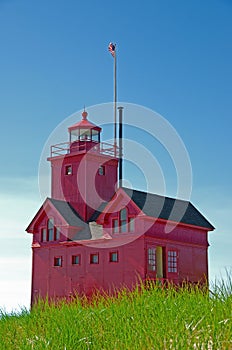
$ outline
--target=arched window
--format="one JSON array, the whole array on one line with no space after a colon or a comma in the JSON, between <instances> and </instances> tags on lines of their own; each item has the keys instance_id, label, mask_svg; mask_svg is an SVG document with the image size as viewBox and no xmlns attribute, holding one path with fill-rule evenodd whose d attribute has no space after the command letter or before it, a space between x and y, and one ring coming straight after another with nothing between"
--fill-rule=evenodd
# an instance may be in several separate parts
<instances>
[{"instance_id":1,"label":"arched window","mask_svg":"<svg viewBox=\"0 0 232 350\"><path fill-rule=\"evenodd\" d=\"M48 220L48 241L53 241L54 239L54 220L55 219L51 218Z\"/></svg>"}]
</instances>

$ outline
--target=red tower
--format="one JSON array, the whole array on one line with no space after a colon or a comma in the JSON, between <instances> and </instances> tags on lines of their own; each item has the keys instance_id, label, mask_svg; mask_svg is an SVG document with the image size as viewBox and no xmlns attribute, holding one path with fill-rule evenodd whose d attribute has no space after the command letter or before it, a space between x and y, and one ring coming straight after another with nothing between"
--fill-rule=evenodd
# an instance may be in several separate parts
<instances>
[{"instance_id":1,"label":"red tower","mask_svg":"<svg viewBox=\"0 0 232 350\"><path fill-rule=\"evenodd\" d=\"M85 110L82 114L82 120L68 128L69 134L69 143L64 143L52 146L51 151L51 155L48 159L51 163L51 194L52 198L69 202L73 208L77 211L84 221L87 221L102 202L109 201L115 192L117 184L118 159L116 157L116 151L113 145L105 143L101 143L101 128L90 122L87 118L88 114Z\"/></svg>"}]
</instances>

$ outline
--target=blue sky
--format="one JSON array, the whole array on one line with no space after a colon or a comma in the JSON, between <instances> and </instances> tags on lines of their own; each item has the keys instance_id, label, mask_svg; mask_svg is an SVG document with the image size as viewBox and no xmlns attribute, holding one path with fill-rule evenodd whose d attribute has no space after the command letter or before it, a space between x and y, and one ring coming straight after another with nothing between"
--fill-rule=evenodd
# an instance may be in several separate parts
<instances>
[{"instance_id":1,"label":"blue sky","mask_svg":"<svg viewBox=\"0 0 232 350\"><path fill-rule=\"evenodd\" d=\"M117 42L118 52L118 100L142 105L159 113L171 123L182 139L190 156L193 173L192 201L217 228L210 236L209 256L211 279L223 272L224 267L231 267L231 226L230 219L232 212L232 167L231 158L232 140L231 136L232 86L232 4L231 0L179 1L96 1L55 0L34 2L27 0L0 0L0 90L1 142L0 203L1 212L0 253L0 306L9 309L22 305L29 306L30 288L30 237L23 231L41 204L37 182L39 159L45 143L54 128L67 117L87 106L113 101L112 58L107 51L109 41ZM144 122L149 126L150 120L145 117ZM99 121L91 116L93 122Z\"/></svg>"}]
</instances>

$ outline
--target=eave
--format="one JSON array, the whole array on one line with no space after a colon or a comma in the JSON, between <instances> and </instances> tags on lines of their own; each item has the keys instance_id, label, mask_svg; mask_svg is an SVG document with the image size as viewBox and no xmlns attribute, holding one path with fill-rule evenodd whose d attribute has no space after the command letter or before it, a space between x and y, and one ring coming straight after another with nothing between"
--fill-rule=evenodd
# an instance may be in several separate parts
<instances>
[{"instance_id":1,"label":"eave","mask_svg":"<svg viewBox=\"0 0 232 350\"><path fill-rule=\"evenodd\" d=\"M194 225L193 224L189 224L181 222L178 222L170 220L154 217L152 217L144 215L143 219L156 222L158 222L172 226L173 225L174 227L178 226L185 227L189 228L202 230L206 231L206 232L215 230L214 226L213 228Z\"/></svg>"}]
</instances>

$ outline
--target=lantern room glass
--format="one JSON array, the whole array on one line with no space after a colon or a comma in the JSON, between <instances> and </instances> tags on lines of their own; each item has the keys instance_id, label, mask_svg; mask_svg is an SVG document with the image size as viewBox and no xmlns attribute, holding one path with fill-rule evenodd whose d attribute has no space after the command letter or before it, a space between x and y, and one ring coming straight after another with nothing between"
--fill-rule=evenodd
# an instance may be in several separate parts
<instances>
[{"instance_id":1,"label":"lantern room glass","mask_svg":"<svg viewBox=\"0 0 232 350\"><path fill-rule=\"evenodd\" d=\"M80 129L80 138L79 136L80 141L90 141L91 139L91 130L89 129Z\"/></svg>"},{"instance_id":2,"label":"lantern room glass","mask_svg":"<svg viewBox=\"0 0 232 350\"><path fill-rule=\"evenodd\" d=\"M96 142L100 142L100 132L97 130L92 129L92 141Z\"/></svg>"},{"instance_id":3,"label":"lantern room glass","mask_svg":"<svg viewBox=\"0 0 232 350\"><path fill-rule=\"evenodd\" d=\"M87 129L82 129L77 128L79 129L75 129L70 132L70 142L81 141L91 141L100 143L100 134L99 130L91 129L85 128Z\"/></svg>"}]
</instances>

